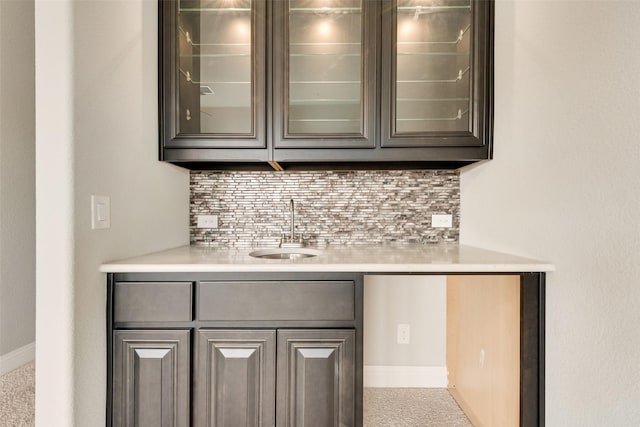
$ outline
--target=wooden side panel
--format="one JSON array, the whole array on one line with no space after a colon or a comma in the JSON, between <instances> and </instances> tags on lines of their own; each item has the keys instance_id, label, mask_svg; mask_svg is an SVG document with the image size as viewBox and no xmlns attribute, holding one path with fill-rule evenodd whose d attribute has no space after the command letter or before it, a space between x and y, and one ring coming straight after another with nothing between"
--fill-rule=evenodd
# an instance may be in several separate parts
<instances>
[{"instance_id":1,"label":"wooden side panel","mask_svg":"<svg viewBox=\"0 0 640 427\"><path fill-rule=\"evenodd\" d=\"M449 373L449 387L456 399L476 426L497 427L512 427L520 424L520 275L484 276L449 276L447 286L447 362Z\"/></svg>"}]
</instances>

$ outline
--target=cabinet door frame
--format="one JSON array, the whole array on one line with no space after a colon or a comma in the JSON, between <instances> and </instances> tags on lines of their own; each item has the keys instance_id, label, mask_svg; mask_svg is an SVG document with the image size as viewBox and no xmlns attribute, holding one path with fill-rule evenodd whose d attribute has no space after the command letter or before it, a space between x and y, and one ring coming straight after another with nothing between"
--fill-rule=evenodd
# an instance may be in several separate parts
<instances>
[{"instance_id":1,"label":"cabinet door frame","mask_svg":"<svg viewBox=\"0 0 640 427\"><path fill-rule=\"evenodd\" d=\"M190 423L190 330L116 330L113 335L114 349L112 389L108 390L112 393L112 421L114 427L126 427L136 425L135 415L136 411L130 405L134 404L135 397L136 356L142 356L142 351L150 358L160 359L162 372L160 376L162 389L161 394L170 393L170 400L173 405L169 425L177 427L188 427ZM165 363L161 360L168 356L169 360L169 376L165 376ZM171 382L166 383L167 377Z\"/></svg>"},{"instance_id":2,"label":"cabinet door frame","mask_svg":"<svg viewBox=\"0 0 640 427\"><path fill-rule=\"evenodd\" d=\"M158 6L158 25L159 42L158 46L159 66L158 94L159 98L160 159L172 161L205 160L196 152L172 153L170 149L214 149L204 156L219 156L222 161L245 160L261 160L266 161L268 157L266 105L267 96L266 69L268 33L267 31L268 9L266 2L261 0L252 0L252 54L253 60L251 74L253 79L252 92L252 132L247 134L213 134L209 133L189 134L178 134L178 88L181 75L176 66L177 62L178 12L179 0L160 0ZM230 150L238 149L237 154Z\"/></svg>"},{"instance_id":3,"label":"cabinet door frame","mask_svg":"<svg viewBox=\"0 0 640 427\"><path fill-rule=\"evenodd\" d=\"M194 396L194 426L201 427L216 425L208 423L215 414L215 409L210 404L215 395L219 397L220 393L216 393L215 384L210 383L217 380L215 369L219 367L218 362L223 363L225 359L217 360L215 351L220 349L220 357L224 357L223 350L244 352L253 351L251 355L257 357L257 367L259 378L256 378L259 398L255 401L258 420L256 425L270 427L275 424L275 373L276 333L275 329L253 330L227 329L207 329L197 330L197 354L195 374L193 378Z\"/></svg>"},{"instance_id":4,"label":"cabinet door frame","mask_svg":"<svg viewBox=\"0 0 640 427\"><path fill-rule=\"evenodd\" d=\"M381 147L450 147L478 147L487 146L489 151L487 158L491 158L491 148L493 129L493 26L494 4L493 0L472 0L472 31L471 76L470 85L473 97L469 113L470 127L471 131L457 132L435 132L396 134L395 129L396 118L395 97L395 87L396 75L395 64L397 40L396 0L384 0L384 9L382 15L382 33L390 36L382 41L382 62L381 117L380 123Z\"/></svg>"},{"instance_id":5,"label":"cabinet door frame","mask_svg":"<svg viewBox=\"0 0 640 427\"><path fill-rule=\"evenodd\" d=\"M329 356L334 357L333 375L334 385L333 395L334 405L334 425L339 426L360 425L356 412L360 409L356 401L362 397L356 392L358 379L357 370L359 369L356 352L356 329L279 329L277 333L277 399L276 419L278 427L291 427L304 424L304 419L298 419L306 408L305 402L298 401L305 396L299 396L297 392L321 393L322 389L309 390L305 383L305 378L299 378L310 373L306 365L307 357L314 359L313 351L329 360ZM307 396L311 400L318 401L319 395Z\"/></svg>"},{"instance_id":6,"label":"cabinet door frame","mask_svg":"<svg viewBox=\"0 0 640 427\"><path fill-rule=\"evenodd\" d=\"M362 29L362 117L361 134L289 134L287 123L289 115L288 110L289 77L288 56L288 23L289 19L288 2L280 0L272 2L273 14L272 74L273 116L272 123L274 160L278 160L278 149L301 148L327 149L376 148L378 136L377 128L378 78L377 68L379 25L379 1L363 0Z\"/></svg>"}]
</instances>

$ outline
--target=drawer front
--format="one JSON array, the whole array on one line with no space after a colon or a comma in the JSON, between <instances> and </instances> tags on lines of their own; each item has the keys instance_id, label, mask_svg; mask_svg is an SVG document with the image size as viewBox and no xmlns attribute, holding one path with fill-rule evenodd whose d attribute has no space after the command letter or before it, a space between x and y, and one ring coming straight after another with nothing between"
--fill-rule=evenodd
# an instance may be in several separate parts
<instances>
[{"instance_id":1,"label":"drawer front","mask_svg":"<svg viewBox=\"0 0 640 427\"><path fill-rule=\"evenodd\" d=\"M351 281L240 281L236 282L201 282L198 306L198 316L200 320L210 321L223 320L272 320L285 321L289 320L338 321L355 320L355 284Z\"/></svg>"},{"instance_id":2,"label":"drawer front","mask_svg":"<svg viewBox=\"0 0 640 427\"><path fill-rule=\"evenodd\" d=\"M114 295L114 322L145 322L192 321L192 282L130 282L124 283L120 282L115 284Z\"/></svg>"}]
</instances>

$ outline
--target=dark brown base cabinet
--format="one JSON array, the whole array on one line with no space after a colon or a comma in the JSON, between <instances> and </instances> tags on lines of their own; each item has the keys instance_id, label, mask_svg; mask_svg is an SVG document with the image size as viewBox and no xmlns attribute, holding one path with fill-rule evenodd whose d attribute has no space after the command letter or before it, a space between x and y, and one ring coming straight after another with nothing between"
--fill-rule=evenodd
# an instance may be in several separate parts
<instances>
[{"instance_id":1,"label":"dark brown base cabinet","mask_svg":"<svg viewBox=\"0 0 640 427\"><path fill-rule=\"evenodd\" d=\"M119 273L108 275L108 391L107 426L212 426L362 426L362 274L249 274Z\"/></svg>"}]
</instances>

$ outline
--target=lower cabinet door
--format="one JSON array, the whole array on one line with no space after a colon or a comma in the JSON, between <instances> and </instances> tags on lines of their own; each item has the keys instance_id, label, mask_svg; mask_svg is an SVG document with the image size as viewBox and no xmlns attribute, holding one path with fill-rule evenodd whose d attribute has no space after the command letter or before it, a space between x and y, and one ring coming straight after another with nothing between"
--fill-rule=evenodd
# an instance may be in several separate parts
<instances>
[{"instance_id":1,"label":"lower cabinet door","mask_svg":"<svg viewBox=\"0 0 640 427\"><path fill-rule=\"evenodd\" d=\"M277 427L338 427L355 425L355 330L278 330L277 347Z\"/></svg>"},{"instance_id":2,"label":"lower cabinet door","mask_svg":"<svg viewBox=\"0 0 640 427\"><path fill-rule=\"evenodd\" d=\"M198 333L197 368L194 378L195 393L194 410L194 426L199 427L272 427L275 423L275 330L200 330Z\"/></svg>"},{"instance_id":3,"label":"lower cabinet door","mask_svg":"<svg viewBox=\"0 0 640 427\"><path fill-rule=\"evenodd\" d=\"M190 422L190 349L189 330L140 331L126 330L116 330L114 335L113 394L112 398L113 406L112 418L114 427L188 427Z\"/></svg>"}]
</instances>

